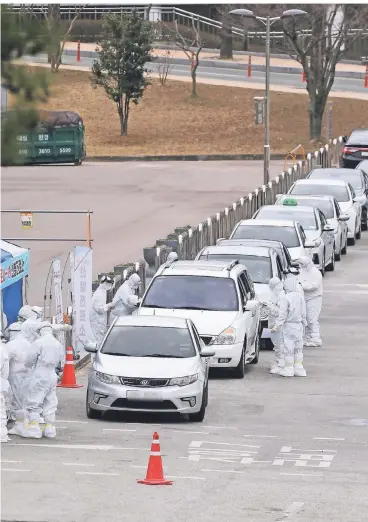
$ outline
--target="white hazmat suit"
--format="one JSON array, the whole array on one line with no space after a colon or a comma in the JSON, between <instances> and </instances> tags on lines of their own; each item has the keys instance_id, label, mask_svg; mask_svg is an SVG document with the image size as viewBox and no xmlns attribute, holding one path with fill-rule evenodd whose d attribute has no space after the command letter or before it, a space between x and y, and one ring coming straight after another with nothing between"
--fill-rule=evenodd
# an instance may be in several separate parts
<instances>
[{"instance_id":1,"label":"white hazmat suit","mask_svg":"<svg viewBox=\"0 0 368 522\"><path fill-rule=\"evenodd\" d=\"M294 376L306 377L306 372L303 366L303 333L306 322L306 308L304 300L298 291L297 286L298 284L296 276L286 278L284 285L285 295L280 301L280 310L279 315L272 330L277 331L283 328L283 338L285 358L285 366L278 374L289 378Z\"/></svg>"},{"instance_id":2,"label":"white hazmat suit","mask_svg":"<svg viewBox=\"0 0 368 522\"><path fill-rule=\"evenodd\" d=\"M6 411L7 399L9 391L9 384L8 380L9 372L9 362L5 339L1 332L0 355L0 421L0 437L2 443L10 441L9 440L7 428L7 413Z\"/></svg>"},{"instance_id":3,"label":"white hazmat suit","mask_svg":"<svg viewBox=\"0 0 368 522\"><path fill-rule=\"evenodd\" d=\"M102 276L99 287L96 290L93 295L89 315L91 329L93 333L96 343L100 346L106 332L108 316L108 311L114 307L113 303L107 303L107 294L113 287L114 280L108 276Z\"/></svg>"},{"instance_id":4,"label":"white hazmat suit","mask_svg":"<svg viewBox=\"0 0 368 522\"><path fill-rule=\"evenodd\" d=\"M113 318L121 316L131 315L138 303L138 297L136 294L141 282L140 278L138 274L134 273L129 277L117 291L113 299L114 308L111 314Z\"/></svg>"},{"instance_id":5,"label":"white hazmat suit","mask_svg":"<svg viewBox=\"0 0 368 522\"><path fill-rule=\"evenodd\" d=\"M24 335L24 331L27 336L27 328L32 329L32 325L24 323L22 326L18 323L13 323L9 328L9 341L6 345L9 359L9 382L12 394L11 396L10 411L11 417L15 419L15 424L9 432L11 434L20 435L24 434L28 426L28 420L25 409L25 402L29 386L31 371L35 367L37 360L37 351Z\"/></svg>"},{"instance_id":6,"label":"white hazmat suit","mask_svg":"<svg viewBox=\"0 0 368 522\"><path fill-rule=\"evenodd\" d=\"M53 335L52 327L50 323L40 323L40 338L34 342L34 346L37 350L38 356L36 365L31 375L27 398L25 404L29 420L29 427L26 436L32 438L42 438L42 432L40 426L40 415L43 410L46 425L44 432L44 436L48 438L54 438L56 435L56 430L54 425L58 402L56 392L57 381L56 368L64 364L65 354L64 348L61 344Z\"/></svg>"},{"instance_id":7,"label":"white hazmat suit","mask_svg":"<svg viewBox=\"0 0 368 522\"><path fill-rule=\"evenodd\" d=\"M298 261L301 267L301 271L299 276L299 280L303 288L306 306L307 322L305 333L304 345L307 346L317 347L322 345L320 334L319 318L322 307L323 286L321 273L310 258L306 257L301 257Z\"/></svg>"},{"instance_id":8,"label":"white hazmat suit","mask_svg":"<svg viewBox=\"0 0 368 522\"><path fill-rule=\"evenodd\" d=\"M276 364L272 366L270 373L274 374L278 374L280 369L285 366L285 359L283 345L283 335L282 328L276 332L272 332L272 329L275 325L279 315L280 309L280 302L285 296L283 285L278 277L274 277L269 282L269 287L271 291L271 296L270 301L266 303L269 312L268 321L268 328L271 329L271 338L276 356Z\"/></svg>"}]
</instances>

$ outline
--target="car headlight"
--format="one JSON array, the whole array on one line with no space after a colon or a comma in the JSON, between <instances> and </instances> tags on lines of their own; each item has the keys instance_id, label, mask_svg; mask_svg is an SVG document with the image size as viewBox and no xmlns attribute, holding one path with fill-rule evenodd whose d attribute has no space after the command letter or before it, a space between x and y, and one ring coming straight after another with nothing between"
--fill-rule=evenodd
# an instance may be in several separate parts
<instances>
[{"instance_id":1,"label":"car headlight","mask_svg":"<svg viewBox=\"0 0 368 522\"><path fill-rule=\"evenodd\" d=\"M117 376L115 376L96 371L94 371L94 376L95 374L96 379L103 383L108 384L120 384L120 378Z\"/></svg>"},{"instance_id":2,"label":"car headlight","mask_svg":"<svg viewBox=\"0 0 368 522\"><path fill-rule=\"evenodd\" d=\"M198 374L193 374L193 375L182 377L174 378L170 379L169 384L169 386L180 386L180 387L188 385L193 383L197 381L198 379Z\"/></svg>"},{"instance_id":3,"label":"car headlight","mask_svg":"<svg viewBox=\"0 0 368 522\"><path fill-rule=\"evenodd\" d=\"M230 345L235 344L236 340L236 331L235 329L230 327L231 328L226 328L225 330L212 340L210 344L213 345Z\"/></svg>"}]
</instances>

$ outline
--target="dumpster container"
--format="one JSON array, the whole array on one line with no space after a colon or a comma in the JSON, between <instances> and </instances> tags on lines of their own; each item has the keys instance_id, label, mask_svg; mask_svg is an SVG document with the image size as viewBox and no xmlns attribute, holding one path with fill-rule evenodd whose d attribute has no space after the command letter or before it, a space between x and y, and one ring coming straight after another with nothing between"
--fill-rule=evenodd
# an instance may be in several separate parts
<instances>
[{"instance_id":1,"label":"dumpster container","mask_svg":"<svg viewBox=\"0 0 368 522\"><path fill-rule=\"evenodd\" d=\"M30 132L19 133L17 136L17 157L14 162L28 165L66 163L73 163L79 166L85 158L86 152L84 137L85 130L82 118L77 113L66 111L40 111L40 123L37 128Z\"/></svg>"}]
</instances>

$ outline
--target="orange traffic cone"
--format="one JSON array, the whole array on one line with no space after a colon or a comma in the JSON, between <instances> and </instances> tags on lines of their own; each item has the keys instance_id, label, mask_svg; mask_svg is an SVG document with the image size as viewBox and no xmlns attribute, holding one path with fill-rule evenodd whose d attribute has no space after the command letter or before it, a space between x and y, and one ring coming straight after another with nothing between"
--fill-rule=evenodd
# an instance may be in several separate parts
<instances>
[{"instance_id":1,"label":"orange traffic cone","mask_svg":"<svg viewBox=\"0 0 368 522\"><path fill-rule=\"evenodd\" d=\"M147 472L145 480L140 480L136 481L140 484L151 485L171 485L173 481L166 480L163 474L162 459L161 457L159 435L156 431L153 436Z\"/></svg>"},{"instance_id":2,"label":"orange traffic cone","mask_svg":"<svg viewBox=\"0 0 368 522\"><path fill-rule=\"evenodd\" d=\"M77 388L84 386L76 383L76 379L73 358L73 352L72 348L68 345L66 352L66 361L64 367L63 375L62 380L58 387L71 388Z\"/></svg>"},{"instance_id":3,"label":"orange traffic cone","mask_svg":"<svg viewBox=\"0 0 368 522\"><path fill-rule=\"evenodd\" d=\"M306 83L306 74L304 70L303 69L302 78L302 82L305 83Z\"/></svg>"}]
</instances>

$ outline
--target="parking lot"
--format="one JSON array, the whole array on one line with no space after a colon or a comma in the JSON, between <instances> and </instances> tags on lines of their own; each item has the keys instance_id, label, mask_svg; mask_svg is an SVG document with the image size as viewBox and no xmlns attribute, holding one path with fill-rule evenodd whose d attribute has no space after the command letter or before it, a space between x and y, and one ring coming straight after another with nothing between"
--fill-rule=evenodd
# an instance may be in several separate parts
<instances>
[{"instance_id":1,"label":"parking lot","mask_svg":"<svg viewBox=\"0 0 368 522\"><path fill-rule=\"evenodd\" d=\"M119 416L100 421L87 420L85 413L86 378L89 368L82 369L76 376L85 388L59 391L58 437L55 441L16 439L2 449L3 484L3 520L23 520L39 522L120 520L127 512L131 521L167 522L197 517L199 512L203 521L238 519L267 522L288 520L326 522L365 521L368 505L365 493L368 475L367 431L368 427L366 373L368 270L366 260L368 252L368 237L365 233L362 239L324 280L324 302L320 324L324 343L323 348L305 348L305 366L308 372L308 379L286 379L268 374L273 353L262 351L258 366L248 366L245 379L239 381L217 374L211 378L209 406L204 424L193 424L159 416ZM152 489L137 484L136 480L145 476L153 430L159 431L166 475L174 481L171 487Z\"/></svg>"}]
</instances>

